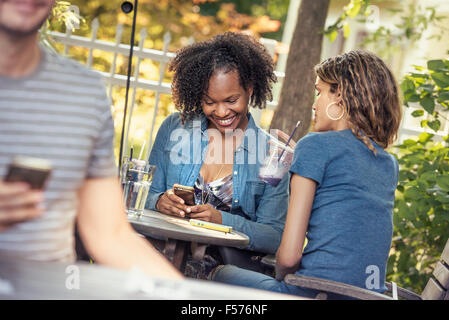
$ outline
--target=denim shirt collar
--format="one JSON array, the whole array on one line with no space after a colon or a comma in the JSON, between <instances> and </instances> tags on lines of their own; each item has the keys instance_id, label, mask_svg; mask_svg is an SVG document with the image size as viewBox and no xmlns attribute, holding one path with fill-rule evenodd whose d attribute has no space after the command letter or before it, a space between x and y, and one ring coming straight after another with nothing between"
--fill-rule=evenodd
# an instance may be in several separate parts
<instances>
[{"instance_id":1,"label":"denim shirt collar","mask_svg":"<svg viewBox=\"0 0 449 320\"><path fill-rule=\"evenodd\" d=\"M250 131L254 131L257 136L259 128L256 124L250 112L247 113L248 123L245 132L244 139L241 145L242 148L251 154L255 152L254 148L249 148L248 137L248 128ZM207 133L208 121L207 117L202 113L196 117L192 120L187 122L186 125L189 128L198 128L198 125L201 125L201 132L203 137L207 137Z\"/></svg>"}]
</instances>

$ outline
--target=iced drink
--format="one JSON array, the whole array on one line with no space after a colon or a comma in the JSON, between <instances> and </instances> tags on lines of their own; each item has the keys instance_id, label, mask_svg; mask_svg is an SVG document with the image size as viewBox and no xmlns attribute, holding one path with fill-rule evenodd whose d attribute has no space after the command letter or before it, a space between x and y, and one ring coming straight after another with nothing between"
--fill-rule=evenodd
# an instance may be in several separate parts
<instances>
[{"instance_id":1,"label":"iced drink","mask_svg":"<svg viewBox=\"0 0 449 320\"><path fill-rule=\"evenodd\" d=\"M259 179L272 186L276 187L280 182L288 171L291 165L293 157L293 150L289 147L287 147L279 142L274 142L276 141L272 139L270 143L272 147L269 153L260 168L259 173Z\"/></svg>"},{"instance_id":2,"label":"iced drink","mask_svg":"<svg viewBox=\"0 0 449 320\"><path fill-rule=\"evenodd\" d=\"M125 208L128 214L134 214L140 216L143 212L150 187L151 185L152 177L155 167L147 164L143 160L143 163L136 163L133 169L128 169L126 177L124 192L124 196Z\"/></svg>"}]
</instances>

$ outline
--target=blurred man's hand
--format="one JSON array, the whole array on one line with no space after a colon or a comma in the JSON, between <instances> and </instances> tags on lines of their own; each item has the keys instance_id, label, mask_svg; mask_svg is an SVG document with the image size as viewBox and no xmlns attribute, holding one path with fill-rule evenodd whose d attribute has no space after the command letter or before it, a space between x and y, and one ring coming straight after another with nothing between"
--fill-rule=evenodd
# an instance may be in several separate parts
<instances>
[{"instance_id":1,"label":"blurred man's hand","mask_svg":"<svg viewBox=\"0 0 449 320\"><path fill-rule=\"evenodd\" d=\"M44 200L43 191L31 190L28 184L16 182L12 183L8 183L0 181L0 231L1 231L17 223L36 218L41 215L44 211L42 204Z\"/></svg>"}]
</instances>

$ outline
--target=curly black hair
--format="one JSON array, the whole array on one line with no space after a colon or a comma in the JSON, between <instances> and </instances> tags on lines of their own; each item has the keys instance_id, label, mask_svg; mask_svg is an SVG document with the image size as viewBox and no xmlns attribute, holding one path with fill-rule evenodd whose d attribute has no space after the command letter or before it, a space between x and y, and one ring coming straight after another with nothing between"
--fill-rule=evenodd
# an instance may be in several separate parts
<instances>
[{"instance_id":1,"label":"curly black hair","mask_svg":"<svg viewBox=\"0 0 449 320\"><path fill-rule=\"evenodd\" d=\"M175 58L170 62L169 71L174 71L174 77L172 83L172 92L174 104L179 111L183 122L192 118L202 113L202 103L204 94L208 91L209 80L215 71L220 70L227 72L235 70L238 72L241 86L246 90L250 87L254 88L250 100L250 105L262 109L266 107L266 100L271 101L273 97L271 92L272 84L277 81L274 71L274 62L265 48L256 38L241 33L227 32L205 41L192 44L179 50Z\"/></svg>"}]
</instances>

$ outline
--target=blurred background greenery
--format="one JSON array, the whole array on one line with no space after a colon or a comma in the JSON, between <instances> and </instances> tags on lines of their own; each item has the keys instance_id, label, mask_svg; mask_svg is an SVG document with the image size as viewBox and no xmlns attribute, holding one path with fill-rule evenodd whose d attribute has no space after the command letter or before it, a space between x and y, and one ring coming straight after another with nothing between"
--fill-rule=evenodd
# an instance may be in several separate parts
<instances>
[{"instance_id":1,"label":"blurred background greenery","mask_svg":"<svg viewBox=\"0 0 449 320\"><path fill-rule=\"evenodd\" d=\"M281 38L282 24L286 17L289 1L285 0L267 1L263 0L255 1L236 1L232 3L221 1L200 1L166 0L158 1L140 0L138 5L136 46L140 45L139 34L143 27L147 33L143 47L159 50L163 48L163 37L166 32L170 32L171 38L168 50L173 52L193 41L202 41L220 32L246 30L258 36L267 34L277 39ZM97 35L98 40L115 41L117 24L124 24L121 42L129 44L131 35L132 15L123 13L120 8L121 1L95 0L88 1L74 0L69 3L64 1L59 1L60 12L70 4L79 8L79 14L84 20L80 22L80 27L74 30L74 35L91 37L91 25L94 18L98 19L100 25ZM136 107L132 115L133 122L129 133L130 139L129 144L134 144L134 151L140 152L140 148L148 137L150 124L153 116L155 101L155 93L138 89L136 95ZM113 112L116 129L115 143L116 157L119 153L120 134L122 127L125 87L112 87ZM109 73L114 53L94 50L93 55L93 69ZM139 78L159 81L159 63L147 59L140 62ZM162 94L155 125L156 130L168 114L175 111L169 95ZM55 15L47 29L66 33L66 22L68 18ZM76 60L85 62L88 55L88 48L70 47L68 54ZM120 54L117 58L116 74L127 75L128 58ZM59 51L63 52L63 44L53 42L53 46ZM166 71L163 82L170 82L172 76ZM157 130L152 133L154 138ZM265 128L269 125L265 122Z\"/></svg>"}]
</instances>

